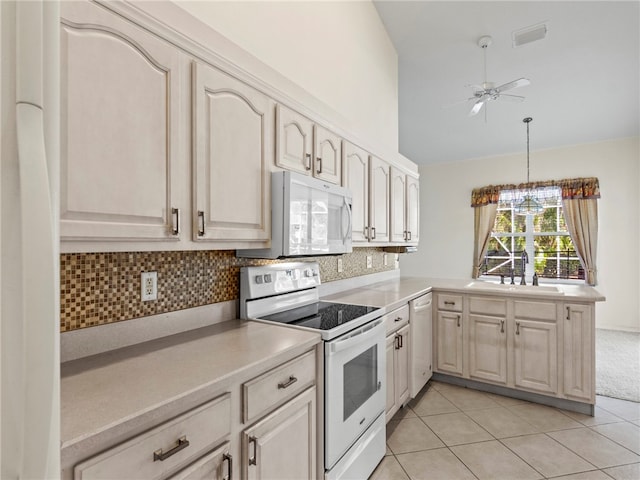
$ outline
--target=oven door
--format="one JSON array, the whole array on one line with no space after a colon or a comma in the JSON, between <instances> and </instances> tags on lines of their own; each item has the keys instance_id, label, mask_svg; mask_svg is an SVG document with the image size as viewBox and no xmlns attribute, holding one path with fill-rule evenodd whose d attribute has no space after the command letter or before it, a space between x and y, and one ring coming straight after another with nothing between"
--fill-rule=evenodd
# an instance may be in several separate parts
<instances>
[{"instance_id":1,"label":"oven door","mask_svg":"<svg viewBox=\"0 0 640 480\"><path fill-rule=\"evenodd\" d=\"M331 469L350 447L385 409L386 387L385 324L381 317L340 337L325 343L325 469Z\"/></svg>"}]
</instances>

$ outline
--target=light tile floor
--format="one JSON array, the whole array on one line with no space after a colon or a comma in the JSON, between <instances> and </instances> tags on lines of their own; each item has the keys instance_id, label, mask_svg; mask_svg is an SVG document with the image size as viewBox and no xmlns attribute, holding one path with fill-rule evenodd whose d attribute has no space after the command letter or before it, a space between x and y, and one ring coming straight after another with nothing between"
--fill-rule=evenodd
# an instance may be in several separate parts
<instances>
[{"instance_id":1,"label":"light tile floor","mask_svg":"<svg viewBox=\"0 0 640 480\"><path fill-rule=\"evenodd\" d=\"M433 381L405 407L401 409L387 425L387 454L369 480L474 480L521 480L550 478L566 480L640 480L640 404L606 397L597 397L594 417Z\"/></svg>"}]
</instances>

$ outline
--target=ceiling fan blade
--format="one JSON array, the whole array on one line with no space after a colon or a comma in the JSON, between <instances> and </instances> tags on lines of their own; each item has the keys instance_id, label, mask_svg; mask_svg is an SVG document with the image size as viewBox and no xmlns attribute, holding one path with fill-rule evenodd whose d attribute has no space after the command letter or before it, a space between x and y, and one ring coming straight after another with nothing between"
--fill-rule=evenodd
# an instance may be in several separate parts
<instances>
[{"instance_id":1,"label":"ceiling fan blade","mask_svg":"<svg viewBox=\"0 0 640 480\"><path fill-rule=\"evenodd\" d=\"M488 99L488 95L483 95L474 105L468 115L470 117L476 115L481 109Z\"/></svg>"},{"instance_id":2,"label":"ceiling fan blade","mask_svg":"<svg viewBox=\"0 0 640 480\"><path fill-rule=\"evenodd\" d=\"M494 98L497 100L512 102L523 102L526 98L523 96L514 95L508 94L500 94Z\"/></svg>"},{"instance_id":3,"label":"ceiling fan blade","mask_svg":"<svg viewBox=\"0 0 640 480\"><path fill-rule=\"evenodd\" d=\"M462 104L465 104L472 100L477 100L477 98L475 97L470 97L470 98L449 104L443 105L442 108L445 109L452 108Z\"/></svg>"},{"instance_id":4,"label":"ceiling fan blade","mask_svg":"<svg viewBox=\"0 0 640 480\"><path fill-rule=\"evenodd\" d=\"M529 79L524 78L520 78L518 79L499 86L494 89L499 93L516 88L529 85L530 83Z\"/></svg>"}]
</instances>

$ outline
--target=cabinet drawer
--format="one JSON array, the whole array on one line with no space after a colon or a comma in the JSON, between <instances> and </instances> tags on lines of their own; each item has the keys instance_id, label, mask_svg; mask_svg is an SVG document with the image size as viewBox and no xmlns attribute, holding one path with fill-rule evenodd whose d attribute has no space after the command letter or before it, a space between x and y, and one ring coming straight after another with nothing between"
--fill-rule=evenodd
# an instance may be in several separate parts
<instances>
[{"instance_id":1,"label":"cabinet drawer","mask_svg":"<svg viewBox=\"0 0 640 480\"><path fill-rule=\"evenodd\" d=\"M502 299L479 297L469 297L469 307L470 313L485 314L499 316L506 316L506 300Z\"/></svg>"},{"instance_id":2,"label":"cabinet drawer","mask_svg":"<svg viewBox=\"0 0 640 480\"><path fill-rule=\"evenodd\" d=\"M542 320L551 321L556 321L557 317L557 312L556 303L551 302L514 301L514 308L515 318Z\"/></svg>"},{"instance_id":3,"label":"cabinet drawer","mask_svg":"<svg viewBox=\"0 0 640 480\"><path fill-rule=\"evenodd\" d=\"M293 397L315 383L316 369L315 352L311 351L264 374L250 381L243 384L243 422L250 422Z\"/></svg>"},{"instance_id":4,"label":"cabinet drawer","mask_svg":"<svg viewBox=\"0 0 640 480\"><path fill-rule=\"evenodd\" d=\"M386 334L388 335L393 332L405 325L409 322L409 305L404 306L390 312L383 316L385 322L386 328Z\"/></svg>"},{"instance_id":5,"label":"cabinet drawer","mask_svg":"<svg viewBox=\"0 0 640 480\"><path fill-rule=\"evenodd\" d=\"M441 310L455 311L459 312L462 311L462 305L463 299L462 295L438 294L438 309Z\"/></svg>"},{"instance_id":6,"label":"cabinet drawer","mask_svg":"<svg viewBox=\"0 0 640 480\"><path fill-rule=\"evenodd\" d=\"M230 393L220 397L173 419L118 446L111 449L76 466L74 472L74 478L84 480L114 478L133 478L158 479L187 465L215 446L221 439L230 433L231 409Z\"/></svg>"}]
</instances>

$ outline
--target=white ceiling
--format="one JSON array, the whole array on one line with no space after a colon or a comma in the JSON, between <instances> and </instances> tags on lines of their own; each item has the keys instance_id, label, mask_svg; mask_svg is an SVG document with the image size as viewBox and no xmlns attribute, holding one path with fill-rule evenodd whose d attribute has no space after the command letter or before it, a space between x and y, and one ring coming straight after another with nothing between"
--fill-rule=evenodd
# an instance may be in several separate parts
<instances>
[{"instance_id":1,"label":"white ceiling","mask_svg":"<svg viewBox=\"0 0 640 480\"><path fill-rule=\"evenodd\" d=\"M399 64L399 131L400 152L418 164L440 163L526 151L526 126L521 120L530 115L534 121L530 124L531 150L543 149L639 135L640 126L640 2L542 1L470 1L374 1L375 5L397 51ZM467 117L473 102L449 106L472 95L470 85L483 82L483 52L476 42L481 35L491 35L494 41L487 51L487 77L499 85L523 76L531 80L531 85L509 92L527 97L523 103L489 102L486 123L482 112L474 117ZM546 22L548 31L545 39L516 48L512 48L512 31Z\"/></svg>"}]
</instances>

